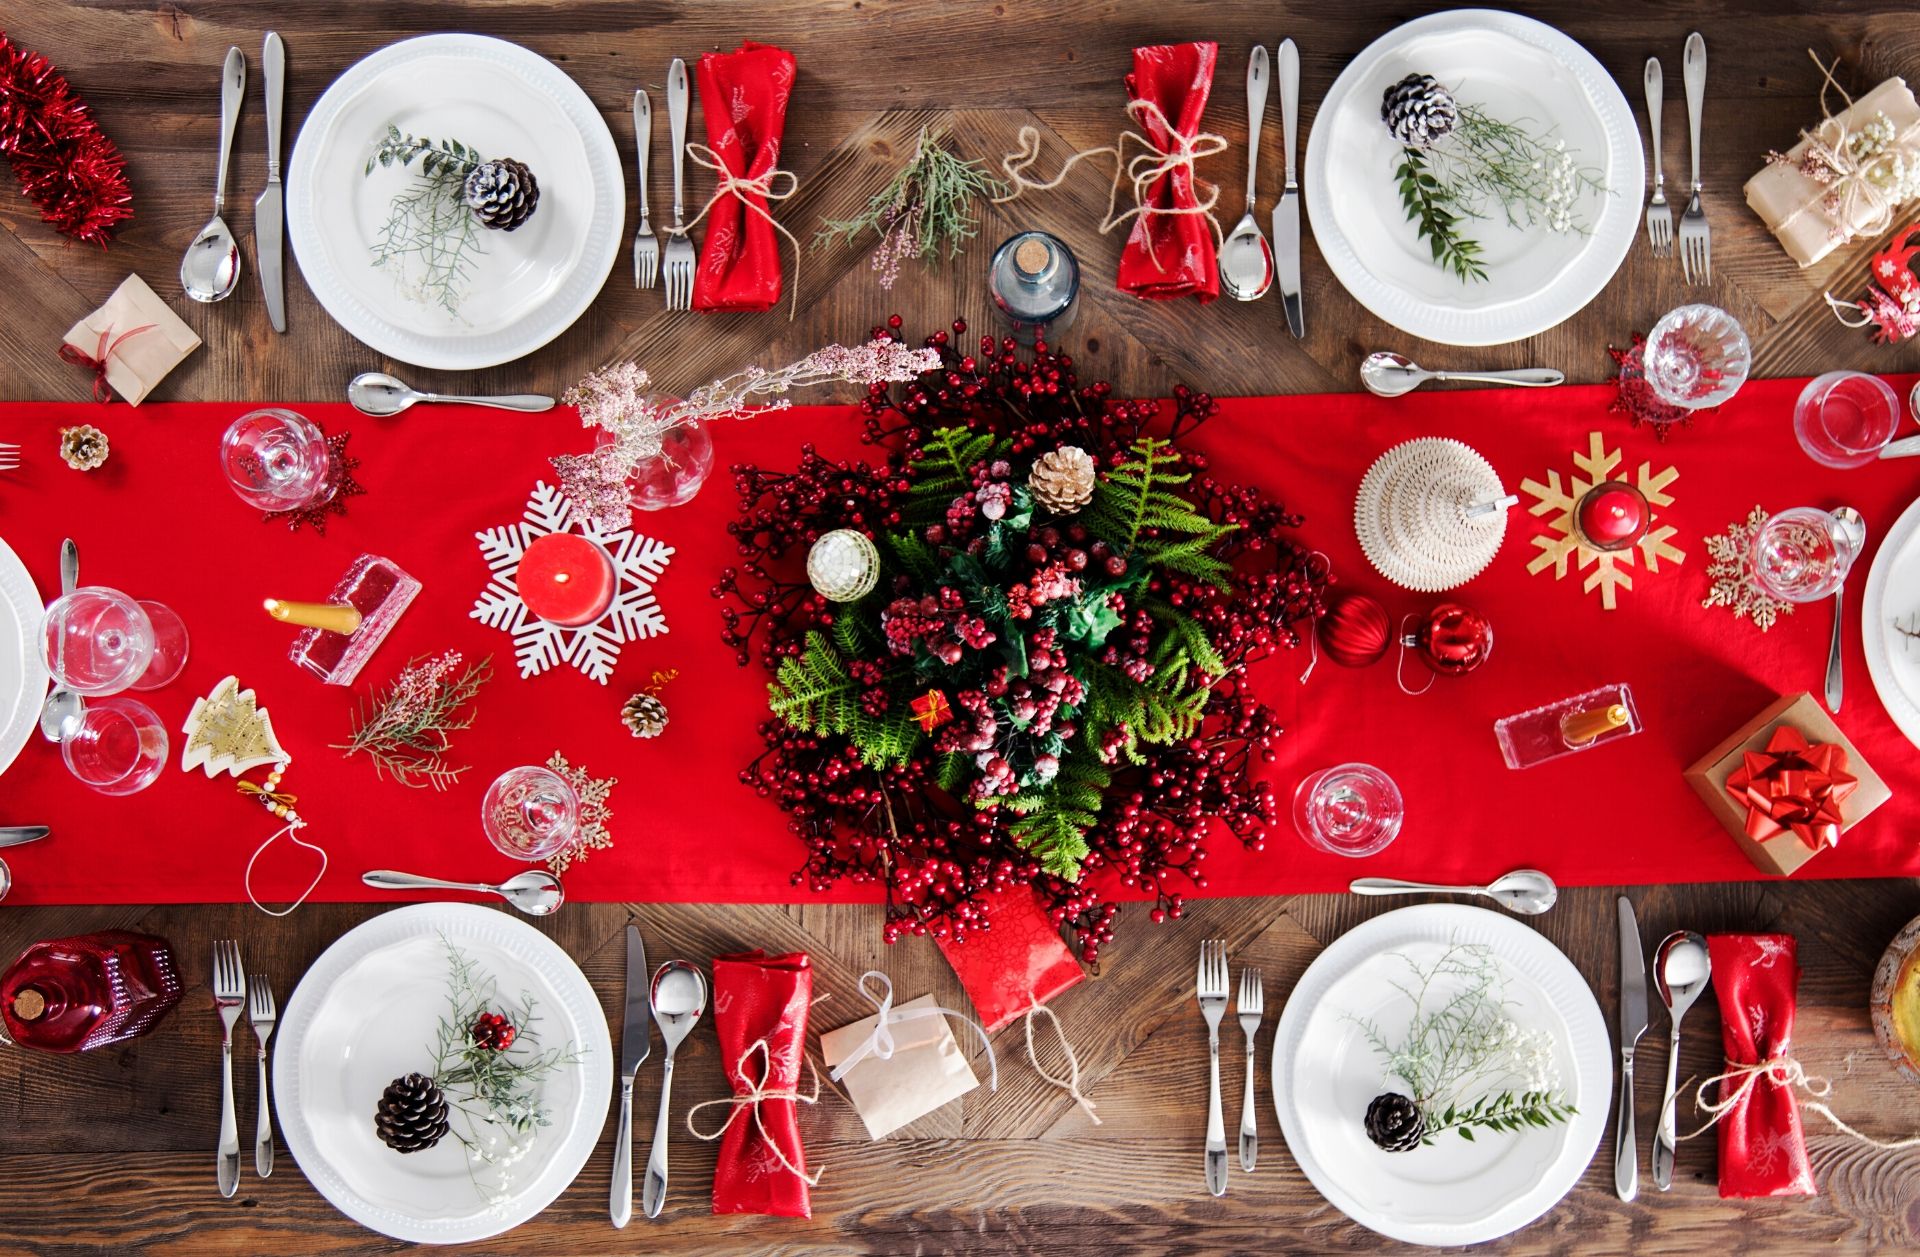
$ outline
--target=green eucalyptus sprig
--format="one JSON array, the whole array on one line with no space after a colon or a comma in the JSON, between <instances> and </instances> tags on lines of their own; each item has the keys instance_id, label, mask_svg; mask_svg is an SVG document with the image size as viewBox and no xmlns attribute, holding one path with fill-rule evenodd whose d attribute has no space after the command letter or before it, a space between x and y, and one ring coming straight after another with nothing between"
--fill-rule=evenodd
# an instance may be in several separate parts
<instances>
[{"instance_id":1,"label":"green eucalyptus sprig","mask_svg":"<svg viewBox=\"0 0 1920 1257\"><path fill-rule=\"evenodd\" d=\"M371 246L373 265L402 273L421 299L457 316L476 257L482 255L479 222L465 203L463 193L467 177L482 160L478 152L457 140L414 137L389 124L367 161L363 174L370 178L376 168L411 167L417 159L419 179L391 199L388 216Z\"/></svg>"}]
</instances>

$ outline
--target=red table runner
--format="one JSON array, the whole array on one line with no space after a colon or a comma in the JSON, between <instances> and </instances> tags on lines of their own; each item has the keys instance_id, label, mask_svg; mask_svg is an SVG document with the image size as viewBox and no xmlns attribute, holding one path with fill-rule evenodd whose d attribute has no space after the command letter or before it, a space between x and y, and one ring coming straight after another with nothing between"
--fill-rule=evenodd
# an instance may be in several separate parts
<instances>
[{"instance_id":1,"label":"red table runner","mask_svg":"<svg viewBox=\"0 0 1920 1257\"><path fill-rule=\"evenodd\" d=\"M520 679L508 637L467 617L488 575L472 534L518 520L549 455L587 445L570 411L531 417L430 406L382 422L333 403L297 406L331 432L349 431L365 492L320 535L263 521L225 488L216 455L219 432L248 405L0 405L0 437L24 446L27 466L0 482L0 529L47 595L56 588L59 539L79 542L83 579L172 604L192 633L192 657L178 681L144 697L176 731L195 697L229 672L257 691L294 763L285 782L333 860L318 899L381 899L357 879L375 866L489 880L514 871L480 833L479 797L497 772L554 753L620 783L611 796L614 843L567 873L568 895L580 900L765 902L807 898L788 880L802 853L778 811L736 780L757 749L767 678L724 647L710 585L733 551L723 527L737 506L724 469L689 506L636 517L636 528L677 548L656 590L671 631L625 648L606 687L567 667ZM1359 862L1310 852L1283 821L1261 856L1216 841L1208 894L1335 891L1359 873L1460 881L1534 865L1569 885L1728 880L1759 876L1681 779L1681 770L1783 691L1820 689L1831 619L1827 603L1803 609L1764 634L1720 609L1704 609L1706 540L1753 508L1853 503L1865 514L1873 546L1920 489L1920 461L1890 462L1847 473L1817 468L1795 446L1789 419L1800 381L1753 381L1730 405L1664 444L1607 412L1608 387L1423 394L1389 402L1362 395L1231 400L1196 439L1218 462L1307 514L1301 539L1330 556L1343 584L1380 596L1395 618L1442 600L1390 588L1360 556L1351 519L1355 487L1382 449L1414 435L1457 436L1488 455L1510 490L1555 468L1564 480L1595 429L1625 453L1624 468L1678 466L1670 522L1686 561L1634 579L1610 613L1578 581L1525 572L1545 522L1515 508L1503 548L1488 572L1454 595L1492 619L1497 647L1481 671L1410 698L1395 688L1391 660L1357 673L1323 660L1304 686L1305 650L1258 664L1256 677L1289 724L1271 773L1283 801L1306 771L1356 758L1379 764L1402 785L1408 820L1397 843ZM8 851L17 903L239 901L246 858L274 826L230 781L170 769L146 792L120 800L89 793L37 736L0 780L0 823L50 823L51 840ZM375 779L370 762L340 757L357 697L414 656L447 648L496 659L472 728L455 736L453 758L473 769L445 794ZM262 597L321 598L360 551L391 557L426 586L352 691L320 684L284 658L291 633L261 612ZM1899 734L1874 694L1853 626L1847 631L1842 728L1896 792L1893 800L1796 876L1920 875L1920 752ZM1496 717L1616 680L1633 685L1648 730L1638 738L1523 773L1505 769L1490 730ZM801 408L716 428L720 461L790 465L804 439L831 453L859 450L850 410ZM664 668L678 668L665 736L636 741L619 722L620 704ZM55 456L58 427L85 420L110 432L112 460L91 475L67 470ZM310 856L280 844L255 874L263 897L286 899L307 882ZM1868 556L1848 585L1849 623L1856 627ZM834 898L874 896L846 886Z\"/></svg>"}]
</instances>

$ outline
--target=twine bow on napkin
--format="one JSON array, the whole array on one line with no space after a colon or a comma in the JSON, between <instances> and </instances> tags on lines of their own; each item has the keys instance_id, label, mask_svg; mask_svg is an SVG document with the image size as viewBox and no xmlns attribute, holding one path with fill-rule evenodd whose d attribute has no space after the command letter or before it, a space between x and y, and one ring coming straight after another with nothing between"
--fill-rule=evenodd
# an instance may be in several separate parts
<instances>
[{"instance_id":1,"label":"twine bow on napkin","mask_svg":"<svg viewBox=\"0 0 1920 1257\"><path fill-rule=\"evenodd\" d=\"M1700 1083L1695 1092L1696 1111L1709 1115L1708 1120L1692 1131L1677 1137L1683 1141L1699 1137L1746 1103L1756 1086L1764 1082L1786 1089L1799 1088L1815 1098L1798 1102L1799 1109L1820 1115L1842 1133L1857 1141L1886 1151L1920 1147L1920 1135L1887 1142L1862 1134L1836 1115L1824 1101L1832 1092L1832 1083L1824 1077L1808 1075L1798 1060L1783 1052L1754 1063L1726 1062L1728 1069ZM1664 1122L1670 1109L1677 1104L1680 1088L1668 1098L1660 1119ZM1717 1099L1708 1099L1708 1088L1722 1085L1723 1090ZM1730 1090L1723 1086L1733 1082Z\"/></svg>"},{"instance_id":2,"label":"twine bow on napkin","mask_svg":"<svg viewBox=\"0 0 1920 1257\"><path fill-rule=\"evenodd\" d=\"M890 1060L897 1049L892 1026L903 1022L935 1016L954 1017L975 1031L985 1048L990 1068L990 1089L997 1091L997 1063L992 1045L985 1031L977 1022L956 1010L933 1006L896 1011L892 1008L894 995L890 979L883 972L870 970L862 974L859 980L859 991L876 1009L875 1025L867 1037L852 1049L830 1073L830 1078L837 1083L858 1063L869 1056L879 1060ZM868 987L869 979L877 980L881 989L878 997Z\"/></svg>"},{"instance_id":3,"label":"twine bow on napkin","mask_svg":"<svg viewBox=\"0 0 1920 1257\"><path fill-rule=\"evenodd\" d=\"M686 1124L690 1133L700 1140L709 1142L720 1139L744 1109L751 1109L754 1121L763 1141L780 1165L810 1186L818 1186L824 1167L809 1175L793 1164L767 1129L761 1116L760 1104L767 1100L784 1100L804 1104L817 1104L820 1092L819 1079L810 1059L806 1062L815 1082L810 1095L799 1095L797 1087L777 1088L769 1086L773 1068L770 1045L764 1036L748 1046L735 1064L731 1078L738 1084L745 1084L747 1089L731 1096L694 1105L686 1113ZM694 1113L714 1106L726 1106L729 1110L725 1120L711 1132L702 1131L694 1122ZM749 1080L748 1063L757 1054L762 1064L757 1081Z\"/></svg>"},{"instance_id":4,"label":"twine bow on napkin","mask_svg":"<svg viewBox=\"0 0 1920 1257\"><path fill-rule=\"evenodd\" d=\"M93 356L71 343L63 343L57 352L61 360L93 372L93 394L96 401L105 404L110 403L113 393L107 378L108 361L121 345L131 338L154 329L158 325L150 323L134 328L116 337L111 327L100 333L98 346Z\"/></svg>"},{"instance_id":5,"label":"twine bow on napkin","mask_svg":"<svg viewBox=\"0 0 1920 1257\"><path fill-rule=\"evenodd\" d=\"M726 196L735 195L744 207L761 217L794 246L795 272L790 320L797 314L800 242L761 203L748 194L753 194L768 202L784 201L797 194L798 178L793 172L775 167L756 177L737 176L725 163L717 151L705 144L689 141L685 146L685 154L694 164L714 172L716 176L716 190L706 204L686 225L684 231L689 232ZM788 181L784 186L776 183L782 177Z\"/></svg>"},{"instance_id":6,"label":"twine bow on napkin","mask_svg":"<svg viewBox=\"0 0 1920 1257\"><path fill-rule=\"evenodd\" d=\"M1847 772L1847 752L1837 744L1811 745L1799 730L1785 724L1775 730L1764 751L1745 751L1742 765L1727 778L1726 792L1748 809L1745 830L1750 839L1762 843L1789 829L1812 850L1838 845L1842 822L1842 804L1858 787L1858 778Z\"/></svg>"}]
</instances>

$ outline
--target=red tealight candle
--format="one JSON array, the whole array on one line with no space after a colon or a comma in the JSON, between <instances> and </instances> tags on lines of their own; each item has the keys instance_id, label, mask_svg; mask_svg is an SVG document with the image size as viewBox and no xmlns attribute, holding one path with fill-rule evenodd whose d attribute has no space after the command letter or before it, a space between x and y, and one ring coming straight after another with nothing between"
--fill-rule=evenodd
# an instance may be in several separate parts
<instances>
[{"instance_id":1,"label":"red tealight candle","mask_svg":"<svg viewBox=\"0 0 1920 1257\"><path fill-rule=\"evenodd\" d=\"M573 533L550 533L529 542L517 567L516 586L529 613L552 623L572 627L591 623L605 613L613 598L615 582L613 565L603 546Z\"/></svg>"},{"instance_id":2,"label":"red tealight candle","mask_svg":"<svg viewBox=\"0 0 1920 1257\"><path fill-rule=\"evenodd\" d=\"M1646 498L1636 487L1624 482L1612 481L1597 485L1580 499L1576 509L1577 525L1580 533L1593 548L1608 551L1624 549L1636 543L1647 532L1649 511Z\"/></svg>"}]
</instances>

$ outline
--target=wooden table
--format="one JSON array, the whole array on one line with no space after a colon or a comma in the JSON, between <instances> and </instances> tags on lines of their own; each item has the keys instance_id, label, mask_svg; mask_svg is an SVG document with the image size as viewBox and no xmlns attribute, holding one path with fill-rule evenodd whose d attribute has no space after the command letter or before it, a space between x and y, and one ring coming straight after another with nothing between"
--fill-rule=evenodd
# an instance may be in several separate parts
<instances>
[{"instance_id":1,"label":"wooden table","mask_svg":"<svg viewBox=\"0 0 1920 1257\"><path fill-rule=\"evenodd\" d=\"M794 49L802 69L785 152L801 191L779 214L800 235L857 209L929 123L948 126L968 153L995 158L1029 122L1057 153L1113 139L1129 46L1205 36L1225 47L1208 122L1236 145L1202 172L1237 189L1245 124L1240 65L1249 44L1292 36L1302 48L1306 120L1344 62L1385 29L1431 6L1355 0L1291 18L1271 4L764 0L694 5L541 0L348 6L309 0L250 5L51 0L6 14L7 33L62 65L129 159L138 215L109 253L67 245L13 192L0 193L0 281L11 315L0 358L9 397L72 399L84 382L52 353L59 333L134 269L173 298L179 251L205 217L214 164L217 64L231 42L256 65L231 185L239 225L265 174L256 57L268 20L288 41L290 129L342 68L391 39L457 26L520 41L557 60L600 103L625 151L631 88L661 88L666 62L754 37ZM826 1167L811 1224L707 1215L712 1149L680 1138L668 1215L617 1233L605 1221L612 1128L576 1184L542 1217L476 1252L1313 1252L1394 1248L1325 1205L1291 1163L1269 1107L1261 1113L1261 1166L1216 1201L1201 1186L1204 1030L1191 1000L1192 952L1200 937L1226 937L1236 960L1264 966L1273 1009L1322 944L1381 907L1344 897L1199 902L1174 930L1128 911L1099 978L1058 1001L1104 1124L1097 1127L1025 1065L1018 1029L1000 1035L1004 1081L875 1144L832 1096L804 1116L811 1160ZM985 317L984 252L1004 234L1033 223L1066 236L1091 272L1075 349L1085 374L1143 395L1185 380L1220 394L1349 390L1364 350L1405 343L1343 295L1309 242L1304 266L1309 339L1285 336L1276 304L1140 304L1110 289L1119 241L1094 232L1106 195L1095 176L990 214L972 252L881 292L863 254L817 251L800 258L801 315L673 316L625 283L626 257L585 319L528 361L460 378L384 363L327 320L291 267L289 338L273 336L252 273L225 305L182 309L208 344L159 389L159 399L334 399L352 372L394 366L419 386L556 392L599 363L636 357L670 388L689 387L748 362L781 363L900 311L912 330ZM195 988L160 1032L125 1049L69 1058L0 1052L0 1253L373 1253L398 1247L346 1222L308 1186L282 1150L279 1172L222 1201L213 1181L218 1033L203 968L211 939L236 936L283 995L324 946L375 909L316 905L275 923L242 906L14 909L0 915L0 957L42 937L119 924L167 935L185 957ZM1584 381L1606 375L1605 350L1683 299L1707 297L1734 311L1754 335L1760 374L1810 374L1836 366L1911 370L1914 351L1879 349L1831 321L1819 293L1856 294L1866 284L1864 246L1800 273L1739 201L1739 184L1817 114L1808 46L1846 58L1856 87L1914 67L1920 33L1900 5L1861 3L1830 12L1773 0L1736 0L1690 16L1556 1L1522 6L1583 40L1638 101L1643 57L1662 55L1672 83L1664 133L1670 181L1682 171L1687 132L1678 87L1681 42L1697 20L1712 51L1704 160L1714 231L1714 288L1692 290L1637 243L1615 283L1579 317L1530 341L1485 352L1417 346L1428 366L1553 364ZM1919 1161L1809 1129L1820 1198L1776 1204L1718 1200L1711 1138L1682 1146L1674 1191L1622 1205L1611 1189L1610 1142L1565 1204L1490 1252L1862 1251L1920 1243ZM1834 1078L1836 1109L1883 1137L1920 1130L1920 1094L1898 1081L1875 1047L1864 1010L1873 963L1920 899L1907 882L1667 886L1632 891L1649 941L1674 928L1789 930L1800 937L1804 972L1797 1050L1809 1071ZM852 1020L860 971L884 966L902 995L964 996L929 943L880 944L878 908L607 905L573 905L546 928L584 965L612 1015L621 990L621 927L641 920L652 956L705 957L746 946L808 949L833 996L815 1025ZM1573 957L1613 1011L1613 890L1571 890L1539 927ZM679 1101L718 1096L722 1078L710 1034L691 1039ZM1639 1090L1641 1132L1655 1122L1663 1024L1656 1012ZM1710 1006L1683 1054L1682 1075L1711 1073L1717 1059ZM1271 118L1261 195L1272 198L1279 179ZM254 1084L242 1071L241 1126L250 1130ZM646 1070L636 1107L650 1113L658 1071ZM1237 1030L1224 1054L1229 1080L1241 1065ZM116 406L106 426L140 420Z\"/></svg>"}]
</instances>

